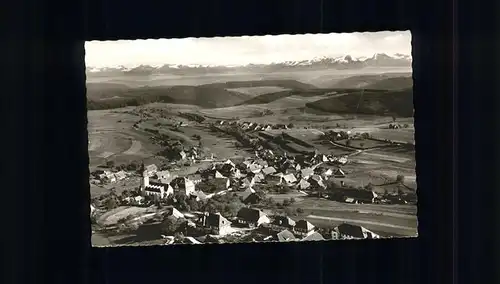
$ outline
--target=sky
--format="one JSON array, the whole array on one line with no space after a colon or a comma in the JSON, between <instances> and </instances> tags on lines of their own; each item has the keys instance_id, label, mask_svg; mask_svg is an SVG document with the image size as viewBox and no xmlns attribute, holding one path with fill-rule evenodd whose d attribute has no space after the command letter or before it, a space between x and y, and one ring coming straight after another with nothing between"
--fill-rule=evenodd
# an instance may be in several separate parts
<instances>
[{"instance_id":1,"label":"sky","mask_svg":"<svg viewBox=\"0 0 500 284\"><path fill-rule=\"evenodd\" d=\"M85 43L86 57L86 65L90 67L136 66L141 64L148 65L178 64L223 65L229 66L251 64L265 64L277 62L307 60L322 56L334 57L348 55L355 57L369 57L376 53L385 53L390 55L396 53L411 55L411 31L398 31L394 32L346 33L287 35L198 38L168 39L134 40L104 41L89 41Z\"/></svg>"}]
</instances>

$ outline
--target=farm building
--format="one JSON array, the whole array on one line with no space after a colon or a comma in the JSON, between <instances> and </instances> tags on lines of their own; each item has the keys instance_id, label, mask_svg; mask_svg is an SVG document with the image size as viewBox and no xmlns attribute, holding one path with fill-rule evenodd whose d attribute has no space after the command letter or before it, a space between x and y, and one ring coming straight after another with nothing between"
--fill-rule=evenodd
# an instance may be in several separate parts
<instances>
[{"instance_id":1,"label":"farm building","mask_svg":"<svg viewBox=\"0 0 500 284\"><path fill-rule=\"evenodd\" d=\"M231 222L225 218L219 213L205 213L200 217L198 221L201 226L206 229L209 229L211 234L220 235L224 235L228 233L230 229Z\"/></svg>"},{"instance_id":2,"label":"farm building","mask_svg":"<svg viewBox=\"0 0 500 284\"><path fill-rule=\"evenodd\" d=\"M341 169L340 168L338 169L335 171L334 170L334 174L333 174L335 178L344 178L346 177L346 173Z\"/></svg>"},{"instance_id":3,"label":"farm building","mask_svg":"<svg viewBox=\"0 0 500 284\"><path fill-rule=\"evenodd\" d=\"M263 169L262 168L262 172L264 175L268 175L273 174L277 172L275 168L273 167L267 167Z\"/></svg>"},{"instance_id":4,"label":"farm building","mask_svg":"<svg viewBox=\"0 0 500 284\"><path fill-rule=\"evenodd\" d=\"M307 180L308 178L314 174L314 170L310 167L306 168L305 168L300 171L301 176L302 178Z\"/></svg>"},{"instance_id":5,"label":"farm building","mask_svg":"<svg viewBox=\"0 0 500 284\"><path fill-rule=\"evenodd\" d=\"M157 166L155 164L151 164L147 166L146 167L143 163L141 167L141 168L143 172L146 171L147 175L150 177L154 175L155 175L158 170Z\"/></svg>"},{"instance_id":6,"label":"farm building","mask_svg":"<svg viewBox=\"0 0 500 284\"><path fill-rule=\"evenodd\" d=\"M296 222L292 219L287 216L275 216L273 221L268 225L271 229L276 231L289 230L293 231L296 224Z\"/></svg>"},{"instance_id":7,"label":"farm building","mask_svg":"<svg viewBox=\"0 0 500 284\"><path fill-rule=\"evenodd\" d=\"M254 192L246 196L247 197L243 199L243 203L249 205L255 204L259 203L262 199L258 194Z\"/></svg>"},{"instance_id":8,"label":"farm building","mask_svg":"<svg viewBox=\"0 0 500 284\"><path fill-rule=\"evenodd\" d=\"M297 178L292 174L288 174L286 175L282 175L280 182L280 184L284 182L285 183L290 186L297 182Z\"/></svg>"},{"instance_id":9,"label":"farm building","mask_svg":"<svg viewBox=\"0 0 500 284\"><path fill-rule=\"evenodd\" d=\"M319 233L318 232L314 232L301 239L301 241L321 241L325 240L323 236Z\"/></svg>"},{"instance_id":10,"label":"farm building","mask_svg":"<svg viewBox=\"0 0 500 284\"><path fill-rule=\"evenodd\" d=\"M354 225L346 223L344 223L332 229L332 239L336 239L334 240L341 239L376 239L380 238L380 236L367 229L363 227L358 225Z\"/></svg>"},{"instance_id":11,"label":"farm building","mask_svg":"<svg viewBox=\"0 0 500 284\"><path fill-rule=\"evenodd\" d=\"M119 181L123 180L127 177L125 171L120 171L114 174L117 181Z\"/></svg>"},{"instance_id":12,"label":"farm building","mask_svg":"<svg viewBox=\"0 0 500 284\"><path fill-rule=\"evenodd\" d=\"M311 185L309 182L304 179L303 180L302 178L298 184L298 189L300 190L304 190L308 189Z\"/></svg>"},{"instance_id":13,"label":"farm building","mask_svg":"<svg viewBox=\"0 0 500 284\"><path fill-rule=\"evenodd\" d=\"M165 179L169 179L171 177L171 173L167 170L163 170L165 171L160 171L156 172L156 177L158 180Z\"/></svg>"},{"instance_id":14,"label":"farm building","mask_svg":"<svg viewBox=\"0 0 500 284\"><path fill-rule=\"evenodd\" d=\"M188 196L192 193L196 192L195 191L195 184L193 181L186 177L178 177L173 180L172 180L171 184L174 190L182 193Z\"/></svg>"},{"instance_id":15,"label":"farm building","mask_svg":"<svg viewBox=\"0 0 500 284\"><path fill-rule=\"evenodd\" d=\"M306 236L314 232L315 228L316 227L309 222L305 220L300 220L298 221L297 221L295 226L295 230L297 234L302 236Z\"/></svg>"},{"instance_id":16,"label":"farm building","mask_svg":"<svg viewBox=\"0 0 500 284\"><path fill-rule=\"evenodd\" d=\"M295 241L296 239L293 233L287 230L284 230L276 234L276 240L281 241L279 242Z\"/></svg>"},{"instance_id":17,"label":"farm building","mask_svg":"<svg viewBox=\"0 0 500 284\"><path fill-rule=\"evenodd\" d=\"M268 216L262 211L258 209L246 208L241 208L237 215L237 221L238 225L246 227L257 227L261 225L262 224L266 224L270 223L270 220Z\"/></svg>"}]
</instances>

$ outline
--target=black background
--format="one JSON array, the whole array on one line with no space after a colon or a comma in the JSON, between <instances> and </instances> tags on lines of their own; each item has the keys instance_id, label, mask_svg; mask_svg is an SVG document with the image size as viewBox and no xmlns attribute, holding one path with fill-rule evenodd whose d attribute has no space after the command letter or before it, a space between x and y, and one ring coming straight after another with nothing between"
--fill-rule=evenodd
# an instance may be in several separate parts
<instances>
[{"instance_id":1,"label":"black background","mask_svg":"<svg viewBox=\"0 0 500 284\"><path fill-rule=\"evenodd\" d=\"M283 0L225 1L131 1L119 0L95 1L73 0L11 4L4 14L11 32L2 41L4 71L2 101L3 128L2 135L2 172L3 228L6 283L195 283L227 282L232 283L418 283L493 283L480 269L495 268L495 261L482 262L494 253L495 222L479 216L480 212L495 216L488 202L494 201L496 167L487 166L498 157L495 147L496 113L495 81L478 85L471 84L495 76L478 74L488 66L477 62L488 53L483 48L495 49L494 30L470 21L467 27L454 20L454 3L450 1L304 1ZM84 40L98 40L224 36L396 30L412 30L413 42L415 117L419 207L419 238L370 241L348 241L290 244L250 244L154 247L91 248L90 242L88 169L84 56ZM460 13L475 13L472 7L461 6ZM473 59L458 59L459 53L472 53ZM460 45L455 33L460 26ZM489 65L499 61L490 59Z\"/></svg>"}]
</instances>

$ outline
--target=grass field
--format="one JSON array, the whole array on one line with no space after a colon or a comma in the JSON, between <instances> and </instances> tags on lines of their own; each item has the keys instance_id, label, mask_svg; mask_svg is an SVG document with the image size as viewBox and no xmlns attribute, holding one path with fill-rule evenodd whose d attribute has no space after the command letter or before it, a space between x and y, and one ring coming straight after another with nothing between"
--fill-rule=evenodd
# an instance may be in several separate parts
<instances>
[{"instance_id":1,"label":"grass field","mask_svg":"<svg viewBox=\"0 0 500 284\"><path fill-rule=\"evenodd\" d=\"M143 133L133 129L132 126L139 118L130 114L107 110L88 111L89 152L90 164L90 168L93 169L107 161L111 160L117 163L126 163L143 158L149 157L159 150L157 146L152 144ZM130 110L130 108L122 110Z\"/></svg>"},{"instance_id":2,"label":"grass field","mask_svg":"<svg viewBox=\"0 0 500 284\"><path fill-rule=\"evenodd\" d=\"M386 142L369 139L351 139L350 142L346 142L349 140L339 140L334 142L337 143L355 148L362 149L367 149L391 145Z\"/></svg>"},{"instance_id":3,"label":"grass field","mask_svg":"<svg viewBox=\"0 0 500 284\"><path fill-rule=\"evenodd\" d=\"M259 87L249 87L235 88L225 89L229 91L241 93L252 96L258 96L263 94L272 93L288 90L291 90L282 87L276 86L263 86Z\"/></svg>"}]
</instances>

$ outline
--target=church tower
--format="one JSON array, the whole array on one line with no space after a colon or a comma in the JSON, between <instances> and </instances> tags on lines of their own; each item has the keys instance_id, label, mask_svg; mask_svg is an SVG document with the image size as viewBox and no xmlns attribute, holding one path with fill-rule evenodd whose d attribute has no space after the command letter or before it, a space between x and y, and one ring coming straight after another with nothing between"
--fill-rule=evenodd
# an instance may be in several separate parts
<instances>
[{"instance_id":1,"label":"church tower","mask_svg":"<svg viewBox=\"0 0 500 284\"><path fill-rule=\"evenodd\" d=\"M142 163L141 166L142 177L140 191L141 189L141 193L144 193L145 188L148 186L149 186L149 176L146 170L144 163Z\"/></svg>"}]
</instances>

